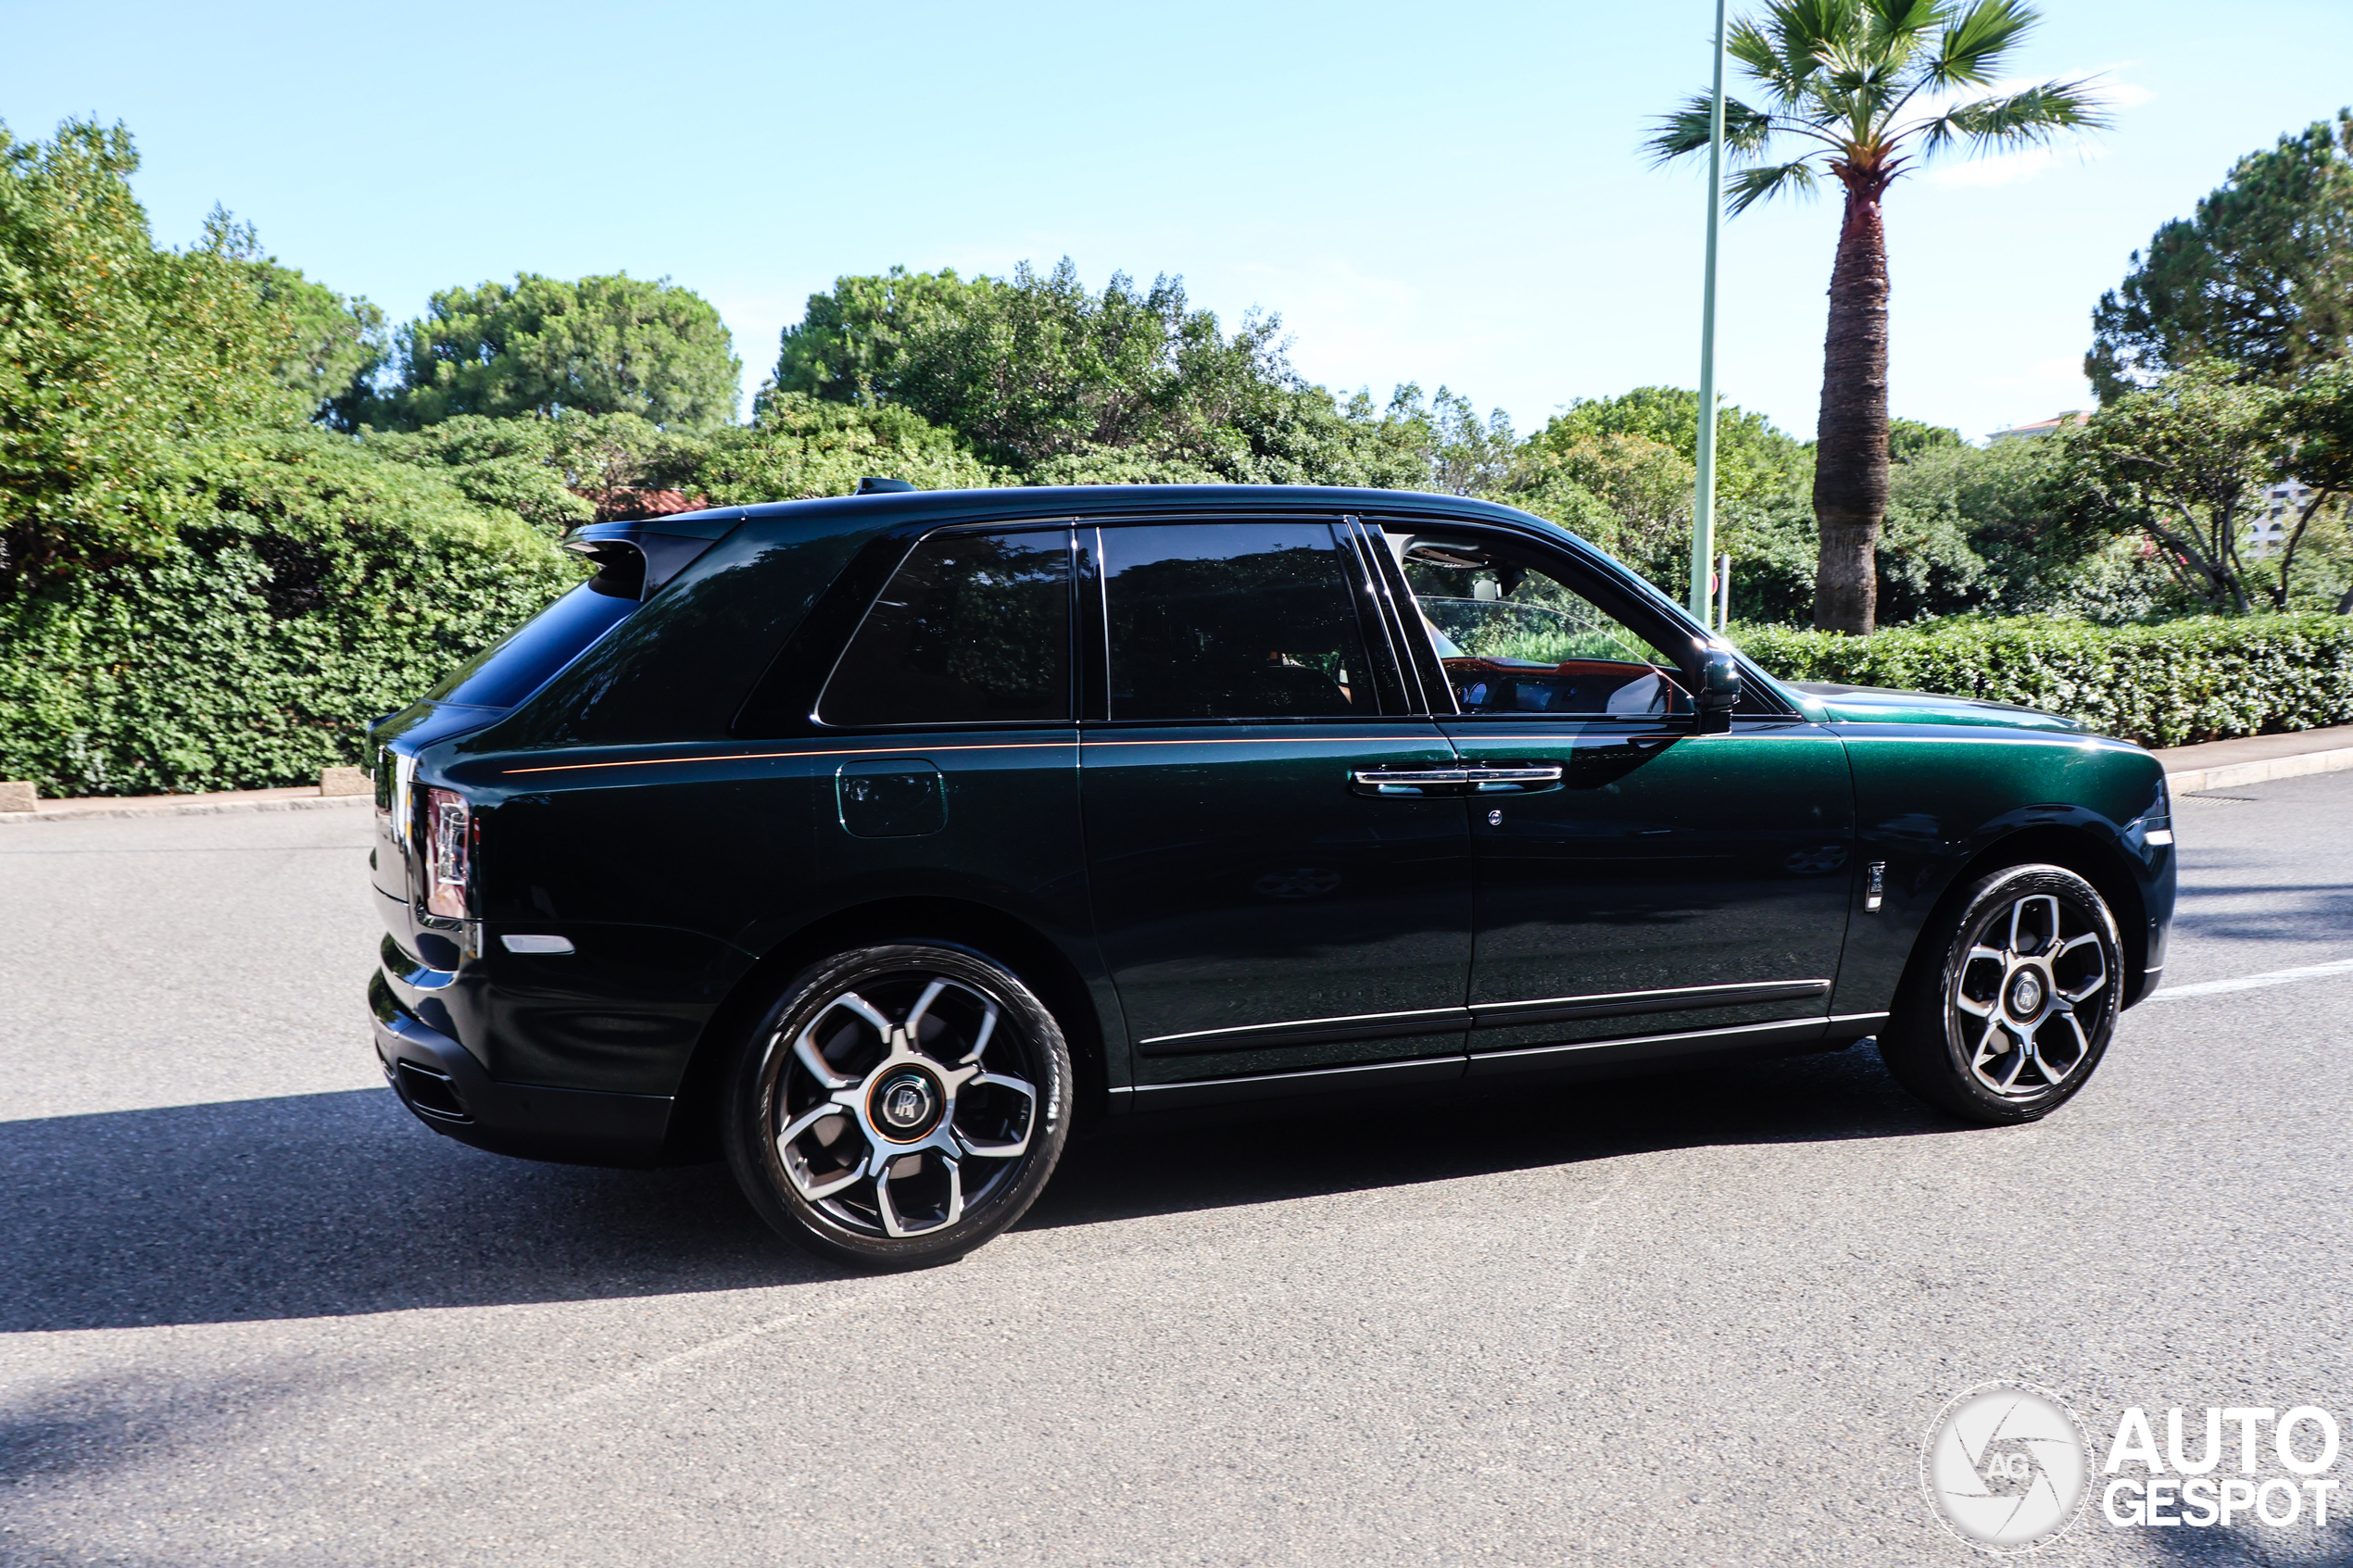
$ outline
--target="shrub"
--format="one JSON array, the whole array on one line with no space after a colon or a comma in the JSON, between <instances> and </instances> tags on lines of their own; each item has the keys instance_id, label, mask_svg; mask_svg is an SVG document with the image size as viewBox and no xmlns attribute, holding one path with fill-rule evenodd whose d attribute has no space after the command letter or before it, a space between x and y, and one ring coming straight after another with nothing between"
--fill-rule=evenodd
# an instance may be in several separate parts
<instances>
[{"instance_id":1,"label":"shrub","mask_svg":"<svg viewBox=\"0 0 2353 1568\"><path fill-rule=\"evenodd\" d=\"M517 625L584 574L580 565L516 517L472 506L446 478L372 457L344 437L294 432L187 447L199 498L158 558L75 574L0 605L0 777L35 780L45 795L111 795L263 787L314 782L321 767L361 763L367 722L410 701L453 667Z\"/></svg>"},{"instance_id":2,"label":"shrub","mask_svg":"<svg viewBox=\"0 0 2353 1568\"><path fill-rule=\"evenodd\" d=\"M1953 621L1930 629L1884 631L1867 638L1775 627L1743 628L1735 640L1768 671L1782 679L1908 689L2016 704L2075 717L2101 732L2157 746L2353 722L2353 621L2325 613L2231 619L2206 618L2149 626L2108 627L2038 619Z\"/></svg>"}]
</instances>

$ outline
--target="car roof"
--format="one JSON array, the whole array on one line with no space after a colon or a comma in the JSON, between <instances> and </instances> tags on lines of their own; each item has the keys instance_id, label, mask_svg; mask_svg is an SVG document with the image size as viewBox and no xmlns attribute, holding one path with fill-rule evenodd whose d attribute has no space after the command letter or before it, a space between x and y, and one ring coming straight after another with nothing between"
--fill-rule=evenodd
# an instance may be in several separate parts
<instances>
[{"instance_id":1,"label":"car roof","mask_svg":"<svg viewBox=\"0 0 2353 1568\"><path fill-rule=\"evenodd\" d=\"M878 529L932 521L1153 514L1170 516L1245 509L1254 512L1313 511L1322 515L1407 512L1536 525L1558 533L1556 525L1511 508L1462 496L1399 490L1298 485L1205 484L1026 487L884 493L719 508L669 516L636 526L658 531L690 522L800 519L834 526L851 518L869 521Z\"/></svg>"}]
</instances>

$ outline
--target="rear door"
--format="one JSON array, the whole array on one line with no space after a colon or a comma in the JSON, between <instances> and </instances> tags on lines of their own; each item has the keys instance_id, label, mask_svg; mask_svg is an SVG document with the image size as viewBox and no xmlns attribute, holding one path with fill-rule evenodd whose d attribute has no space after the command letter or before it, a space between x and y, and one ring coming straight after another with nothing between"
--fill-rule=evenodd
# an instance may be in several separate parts
<instances>
[{"instance_id":1,"label":"rear door","mask_svg":"<svg viewBox=\"0 0 2353 1568\"><path fill-rule=\"evenodd\" d=\"M1205 1079L1392 1062L1451 1076L1464 1047L1472 914L1468 826L1458 784L1414 776L1453 772L1453 746L1412 698L1384 625L1366 545L1337 520L1235 518L1196 522L1109 524L1086 532L1104 640L1081 747L1082 806L1097 931L1126 1015L1139 1090Z\"/></svg>"}]
</instances>

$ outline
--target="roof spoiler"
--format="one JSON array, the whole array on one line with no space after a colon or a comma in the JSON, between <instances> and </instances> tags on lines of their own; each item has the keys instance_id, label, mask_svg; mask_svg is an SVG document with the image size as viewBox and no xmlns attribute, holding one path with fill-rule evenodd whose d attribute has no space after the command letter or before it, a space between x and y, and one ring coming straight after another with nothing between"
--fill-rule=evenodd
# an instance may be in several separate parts
<instances>
[{"instance_id":1,"label":"roof spoiler","mask_svg":"<svg viewBox=\"0 0 2353 1568\"><path fill-rule=\"evenodd\" d=\"M561 540L562 547L587 557L599 564L598 582L609 591L642 601L681 572L719 539L734 530L742 520L740 510L719 514L679 514L658 519L592 523L577 528Z\"/></svg>"}]
</instances>

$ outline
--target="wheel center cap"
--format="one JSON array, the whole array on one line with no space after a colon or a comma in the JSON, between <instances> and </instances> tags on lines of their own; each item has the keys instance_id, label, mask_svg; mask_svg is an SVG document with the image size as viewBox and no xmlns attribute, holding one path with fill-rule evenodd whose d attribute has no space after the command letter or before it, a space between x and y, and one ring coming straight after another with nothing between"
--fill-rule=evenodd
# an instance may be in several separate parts
<instances>
[{"instance_id":1,"label":"wheel center cap","mask_svg":"<svg viewBox=\"0 0 2353 1568\"><path fill-rule=\"evenodd\" d=\"M929 1075L912 1069L894 1073L882 1079L871 1093L869 1103L874 1123L883 1135L897 1141L912 1141L925 1135L937 1121L941 1102L941 1092Z\"/></svg>"},{"instance_id":2,"label":"wheel center cap","mask_svg":"<svg viewBox=\"0 0 2353 1568\"><path fill-rule=\"evenodd\" d=\"M2045 997L2044 982L2033 971L2025 971L2018 974L2012 983L2008 1010L2015 1018L2031 1019L2041 1010Z\"/></svg>"}]
</instances>

